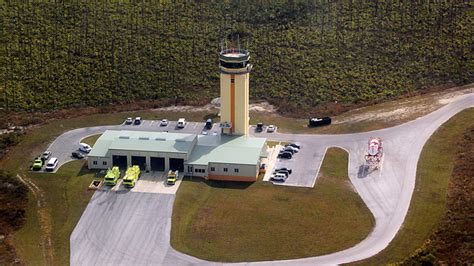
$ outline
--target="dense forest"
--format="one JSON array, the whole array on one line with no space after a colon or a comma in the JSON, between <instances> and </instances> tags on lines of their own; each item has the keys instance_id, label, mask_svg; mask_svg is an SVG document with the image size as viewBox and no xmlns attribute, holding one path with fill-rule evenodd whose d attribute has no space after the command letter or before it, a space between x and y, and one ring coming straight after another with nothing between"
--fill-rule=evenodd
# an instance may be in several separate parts
<instances>
[{"instance_id":1,"label":"dense forest","mask_svg":"<svg viewBox=\"0 0 474 266\"><path fill-rule=\"evenodd\" d=\"M254 67L251 77L251 98L266 99L287 111L304 110L329 102L356 103L384 99L442 84L462 84L474 81L474 7L471 1L351 0L347 1L313 0L168 1L0 1L0 108L7 111L44 111L61 108L83 106L97 106L146 99L166 99L178 103L203 103L219 95L218 52L223 39L234 40L239 36L241 45L250 50Z\"/></svg>"}]
</instances>

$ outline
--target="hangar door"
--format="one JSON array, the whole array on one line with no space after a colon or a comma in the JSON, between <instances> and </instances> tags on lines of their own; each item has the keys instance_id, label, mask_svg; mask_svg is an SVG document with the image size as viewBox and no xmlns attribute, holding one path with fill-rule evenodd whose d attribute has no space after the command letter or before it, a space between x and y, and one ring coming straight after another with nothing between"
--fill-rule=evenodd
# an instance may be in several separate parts
<instances>
[{"instance_id":1,"label":"hangar door","mask_svg":"<svg viewBox=\"0 0 474 266\"><path fill-rule=\"evenodd\" d=\"M142 171L146 169L146 157L144 156L133 156L132 155L131 160L132 165L138 165Z\"/></svg>"},{"instance_id":2,"label":"hangar door","mask_svg":"<svg viewBox=\"0 0 474 266\"><path fill-rule=\"evenodd\" d=\"M181 172L184 170L184 159L175 158L171 158L169 159L170 165L170 170L177 170Z\"/></svg>"},{"instance_id":3,"label":"hangar door","mask_svg":"<svg viewBox=\"0 0 474 266\"><path fill-rule=\"evenodd\" d=\"M151 166L151 171L164 171L165 169L165 158L159 157L151 157L150 160Z\"/></svg>"},{"instance_id":4,"label":"hangar door","mask_svg":"<svg viewBox=\"0 0 474 266\"><path fill-rule=\"evenodd\" d=\"M122 169L126 169L127 167L127 156L121 155L114 155L112 156L113 166L117 166Z\"/></svg>"}]
</instances>

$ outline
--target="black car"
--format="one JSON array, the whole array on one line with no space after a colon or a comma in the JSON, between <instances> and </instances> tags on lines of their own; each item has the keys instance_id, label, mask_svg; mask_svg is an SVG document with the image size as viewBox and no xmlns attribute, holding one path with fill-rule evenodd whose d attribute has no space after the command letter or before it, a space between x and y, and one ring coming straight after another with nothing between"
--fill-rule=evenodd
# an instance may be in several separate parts
<instances>
[{"instance_id":1,"label":"black car","mask_svg":"<svg viewBox=\"0 0 474 266\"><path fill-rule=\"evenodd\" d=\"M213 125L213 123L212 119L207 119L205 126L205 128L209 130L212 129Z\"/></svg>"},{"instance_id":2,"label":"black car","mask_svg":"<svg viewBox=\"0 0 474 266\"><path fill-rule=\"evenodd\" d=\"M264 127L263 123L259 122L261 123L257 123L256 130L256 132L262 132L263 130L263 125Z\"/></svg>"},{"instance_id":3,"label":"black car","mask_svg":"<svg viewBox=\"0 0 474 266\"><path fill-rule=\"evenodd\" d=\"M136 117L134 121L134 125L140 125L142 121L141 117Z\"/></svg>"},{"instance_id":4,"label":"black car","mask_svg":"<svg viewBox=\"0 0 474 266\"><path fill-rule=\"evenodd\" d=\"M293 155L289 152L281 152L278 154L278 158L280 158L291 159Z\"/></svg>"},{"instance_id":5,"label":"black car","mask_svg":"<svg viewBox=\"0 0 474 266\"><path fill-rule=\"evenodd\" d=\"M291 169L284 167L282 168L277 168L276 167L275 172L283 171L287 171L290 175L292 173L292 169Z\"/></svg>"},{"instance_id":6,"label":"black car","mask_svg":"<svg viewBox=\"0 0 474 266\"><path fill-rule=\"evenodd\" d=\"M322 118L311 118L310 117L308 126L311 127L315 127L320 126L327 125L331 124L331 118L329 117L324 117Z\"/></svg>"},{"instance_id":7,"label":"black car","mask_svg":"<svg viewBox=\"0 0 474 266\"><path fill-rule=\"evenodd\" d=\"M291 143L286 145L285 146L285 147L290 146L295 148L300 149L300 145L299 145L295 143Z\"/></svg>"},{"instance_id":8,"label":"black car","mask_svg":"<svg viewBox=\"0 0 474 266\"><path fill-rule=\"evenodd\" d=\"M72 152L72 157L78 159L83 159L85 157L81 152L75 151L76 152Z\"/></svg>"}]
</instances>

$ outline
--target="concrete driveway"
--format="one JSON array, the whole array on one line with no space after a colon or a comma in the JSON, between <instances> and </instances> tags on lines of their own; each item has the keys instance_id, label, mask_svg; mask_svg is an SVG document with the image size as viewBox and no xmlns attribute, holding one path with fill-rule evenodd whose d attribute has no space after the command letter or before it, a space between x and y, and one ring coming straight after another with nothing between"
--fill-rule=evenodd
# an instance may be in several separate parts
<instances>
[{"instance_id":1,"label":"concrete driveway","mask_svg":"<svg viewBox=\"0 0 474 266\"><path fill-rule=\"evenodd\" d=\"M320 265L349 263L370 257L378 253L388 246L402 225L408 210L415 183L417 162L424 144L437 128L458 112L470 107L474 107L474 94L468 94L428 115L399 126L365 133L337 135L302 135L270 133L259 133L260 136L282 141L296 141L314 151L314 160L312 164L322 160L319 151L323 151L328 147L337 146L346 149L349 153L349 177L354 187L374 216L376 223L373 230L366 239L349 249L322 256L291 260L244 263L247 264L303 264ZM169 245L171 222L171 215L174 198L173 194L146 193L132 192L120 194L116 193L96 192L81 218L71 237L71 265L98 265L173 264L212 264L212 262L203 261L173 250ZM382 169L369 173L363 171L364 157L368 138L373 136L381 137L384 141L384 161ZM314 185L314 180L294 181L310 188ZM75 131L85 130L84 134L91 133L91 129L79 129ZM97 131L106 129L92 129ZM74 136L79 138L80 134Z\"/></svg>"}]
</instances>

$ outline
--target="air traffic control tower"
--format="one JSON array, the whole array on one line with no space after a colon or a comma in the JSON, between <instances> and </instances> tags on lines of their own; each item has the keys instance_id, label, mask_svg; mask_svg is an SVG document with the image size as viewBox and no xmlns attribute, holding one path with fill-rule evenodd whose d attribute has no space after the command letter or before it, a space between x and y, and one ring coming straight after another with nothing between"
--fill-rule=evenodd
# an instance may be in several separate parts
<instances>
[{"instance_id":1,"label":"air traffic control tower","mask_svg":"<svg viewBox=\"0 0 474 266\"><path fill-rule=\"evenodd\" d=\"M221 107L220 111L221 117L221 127L224 134L237 135L243 135L247 136L249 133L249 74L253 66L249 62L250 56L248 50L238 49L224 49L219 53L220 65L220 101Z\"/></svg>"}]
</instances>

